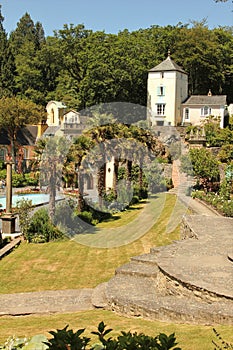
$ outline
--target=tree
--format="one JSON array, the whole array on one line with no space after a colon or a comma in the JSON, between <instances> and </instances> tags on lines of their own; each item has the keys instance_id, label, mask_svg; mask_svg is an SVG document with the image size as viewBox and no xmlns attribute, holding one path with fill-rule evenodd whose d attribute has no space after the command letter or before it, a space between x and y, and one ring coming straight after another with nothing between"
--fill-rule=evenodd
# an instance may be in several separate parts
<instances>
[{"instance_id":1,"label":"tree","mask_svg":"<svg viewBox=\"0 0 233 350\"><path fill-rule=\"evenodd\" d=\"M4 96L8 96L14 92L14 82L15 84L14 78L15 72L14 59L8 44L7 35L3 26L4 17L2 16L1 11L1 4L0 7L0 98Z\"/></svg>"},{"instance_id":2,"label":"tree","mask_svg":"<svg viewBox=\"0 0 233 350\"><path fill-rule=\"evenodd\" d=\"M83 211L85 206L83 197L84 189L84 175L83 162L85 161L85 157L94 145L94 143L89 136L82 135L76 138L70 148L66 161L64 165L64 171L66 175L71 176L73 183L78 175L78 207L79 213Z\"/></svg>"},{"instance_id":3,"label":"tree","mask_svg":"<svg viewBox=\"0 0 233 350\"><path fill-rule=\"evenodd\" d=\"M49 194L49 218L53 221L55 213L55 208L56 192L57 188L60 188L62 184L62 172L71 143L68 139L64 137L60 137L56 136L57 137L51 137L46 139L46 143L41 155L40 166L40 183L44 186L46 186Z\"/></svg>"},{"instance_id":4,"label":"tree","mask_svg":"<svg viewBox=\"0 0 233 350\"><path fill-rule=\"evenodd\" d=\"M15 61L16 72L15 77L15 81L16 91L22 96L28 97L32 100L37 103L42 103L41 99L40 87L42 78L40 72L35 64L35 60L36 54L41 48L45 44L44 31L42 25L38 22L35 24L27 12L20 20L17 24L17 27L15 31L11 32L9 39L9 47L14 57Z\"/></svg>"},{"instance_id":5,"label":"tree","mask_svg":"<svg viewBox=\"0 0 233 350\"><path fill-rule=\"evenodd\" d=\"M0 99L0 129L3 129L8 136L10 142L10 146L8 151L8 155L13 158L14 162L17 151L17 134L20 128L24 127L28 124L36 124L43 119L44 119L45 115L44 108L35 104L29 100L21 99L17 97L4 97Z\"/></svg>"}]
</instances>

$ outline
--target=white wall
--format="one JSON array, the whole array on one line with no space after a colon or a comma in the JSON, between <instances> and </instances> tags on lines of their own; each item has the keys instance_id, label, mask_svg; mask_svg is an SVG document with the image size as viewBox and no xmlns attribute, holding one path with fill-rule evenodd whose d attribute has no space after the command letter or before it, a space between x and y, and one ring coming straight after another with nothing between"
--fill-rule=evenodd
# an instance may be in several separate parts
<instances>
[{"instance_id":1,"label":"white wall","mask_svg":"<svg viewBox=\"0 0 233 350\"><path fill-rule=\"evenodd\" d=\"M162 78L162 72L149 72L148 77L148 107L151 111L152 116L151 117L152 125L156 124L156 120L164 120L164 125L169 125L169 124L173 126L181 123L182 119L181 103L187 98L188 86L187 75L183 73L176 71L165 71ZM157 116L157 103L165 104L165 109L164 116ZM157 90L159 86L165 86L165 96L158 96Z\"/></svg>"}]
</instances>

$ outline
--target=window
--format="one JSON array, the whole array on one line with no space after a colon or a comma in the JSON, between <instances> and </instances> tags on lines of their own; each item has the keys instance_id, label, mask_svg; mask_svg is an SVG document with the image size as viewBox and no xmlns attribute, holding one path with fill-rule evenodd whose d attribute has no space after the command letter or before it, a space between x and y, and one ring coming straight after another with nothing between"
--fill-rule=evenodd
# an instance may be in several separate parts
<instances>
[{"instance_id":1,"label":"window","mask_svg":"<svg viewBox=\"0 0 233 350\"><path fill-rule=\"evenodd\" d=\"M185 120L188 120L189 118L189 108L185 108Z\"/></svg>"},{"instance_id":2,"label":"window","mask_svg":"<svg viewBox=\"0 0 233 350\"><path fill-rule=\"evenodd\" d=\"M51 123L54 124L55 120L54 111L52 108L50 114L51 112Z\"/></svg>"},{"instance_id":3,"label":"window","mask_svg":"<svg viewBox=\"0 0 233 350\"><path fill-rule=\"evenodd\" d=\"M164 78L164 72L161 72L160 74L161 78Z\"/></svg>"},{"instance_id":4,"label":"window","mask_svg":"<svg viewBox=\"0 0 233 350\"><path fill-rule=\"evenodd\" d=\"M29 157L28 153L28 149L24 148L23 149L23 159L28 159Z\"/></svg>"},{"instance_id":5,"label":"window","mask_svg":"<svg viewBox=\"0 0 233 350\"><path fill-rule=\"evenodd\" d=\"M206 116L211 115L211 108L207 106L205 106L201 108L201 114L202 116Z\"/></svg>"},{"instance_id":6,"label":"window","mask_svg":"<svg viewBox=\"0 0 233 350\"><path fill-rule=\"evenodd\" d=\"M6 154L5 149L1 148L0 151L0 161L5 161L5 156Z\"/></svg>"},{"instance_id":7,"label":"window","mask_svg":"<svg viewBox=\"0 0 233 350\"><path fill-rule=\"evenodd\" d=\"M165 87L163 86L158 86L157 89L157 95L160 96L164 96L165 94Z\"/></svg>"},{"instance_id":8,"label":"window","mask_svg":"<svg viewBox=\"0 0 233 350\"><path fill-rule=\"evenodd\" d=\"M157 115L164 115L165 111L165 104L157 104Z\"/></svg>"}]
</instances>

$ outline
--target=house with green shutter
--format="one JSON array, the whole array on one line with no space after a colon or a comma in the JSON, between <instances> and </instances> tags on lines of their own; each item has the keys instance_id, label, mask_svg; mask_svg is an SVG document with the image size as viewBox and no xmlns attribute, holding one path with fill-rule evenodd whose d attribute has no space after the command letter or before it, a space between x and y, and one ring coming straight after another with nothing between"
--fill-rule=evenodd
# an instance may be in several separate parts
<instances>
[{"instance_id":1,"label":"house with green shutter","mask_svg":"<svg viewBox=\"0 0 233 350\"><path fill-rule=\"evenodd\" d=\"M205 95L188 95L188 73L171 59L170 53L168 53L168 57L162 62L153 68L149 70L148 74L147 91L147 106L148 110L147 117L151 126L168 126L191 125L201 125L206 118L210 116L213 116L219 119L220 127L223 128L227 125L228 118L227 97L226 95L212 95L211 90Z\"/></svg>"}]
</instances>

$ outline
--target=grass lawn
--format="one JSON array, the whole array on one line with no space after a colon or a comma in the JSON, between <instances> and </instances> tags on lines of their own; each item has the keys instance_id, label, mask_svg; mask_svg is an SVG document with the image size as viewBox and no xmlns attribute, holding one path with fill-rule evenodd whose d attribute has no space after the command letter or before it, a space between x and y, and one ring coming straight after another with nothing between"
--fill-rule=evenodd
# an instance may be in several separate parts
<instances>
[{"instance_id":1,"label":"grass lawn","mask_svg":"<svg viewBox=\"0 0 233 350\"><path fill-rule=\"evenodd\" d=\"M9 255L0 261L0 293L11 293L33 291L94 287L100 283L106 281L112 277L116 268L130 260L130 257L149 252L150 247L167 244L179 238L179 227L172 230L166 230L177 213L172 212L177 198L172 195L167 195L162 206L160 197L157 202L160 207L159 214L153 225L146 234L140 236L130 243L112 248L98 248L85 244L85 236L83 244L72 241L68 241L43 244L31 244L23 243ZM21 337L30 336L41 333L48 336L47 331L62 328L68 323L71 329L87 328L86 336L95 329L99 322L103 320L109 327L114 329L113 336L119 334L121 330L142 332L154 336L161 332L168 334L175 332L180 347L184 350L202 350L214 349L211 340L215 338L211 327L207 326L182 325L165 323L133 318L126 318L104 310L94 310L83 312L64 314L57 314L34 316L8 317L0 317L0 343L4 342L8 336L16 335ZM144 203L129 211L119 214L120 220L115 219L99 225L99 229L112 229L125 226L136 220L143 211L146 204ZM233 327L227 326L217 326L216 328L226 340L232 340L232 333ZM180 205L177 215L182 215L184 208ZM95 234L102 240L101 231Z\"/></svg>"},{"instance_id":2,"label":"grass lawn","mask_svg":"<svg viewBox=\"0 0 233 350\"><path fill-rule=\"evenodd\" d=\"M166 233L166 226L172 213L176 198L174 195L167 195L160 215L148 232L129 244L123 245L113 248L98 248L72 241L55 242L40 244L31 244L23 243L10 254L0 261L0 293L10 293L45 290L70 289L89 287L95 287L100 283L109 280L114 274L116 268L130 260L130 257L149 252L150 248L157 245L167 244L179 237L179 227L170 233ZM126 223L131 222L141 211L146 204L139 205L139 210L134 209L128 212L121 214L124 218L123 229ZM110 231L114 228L115 223L118 227L120 223L116 220L108 223ZM97 236L102 234L101 229ZM107 223L105 223L105 231L107 228ZM161 203L159 197L157 203ZM137 232L136 227L133 231Z\"/></svg>"},{"instance_id":3,"label":"grass lawn","mask_svg":"<svg viewBox=\"0 0 233 350\"><path fill-rule=\"evenodd\" d=\"M97 338L89 333L95 331L99 322L104 321L106 325L114 330L109 335L113 337L119 335L121 330L141 333L142 332L149 335L154 336L160 333L170 334L174 332L178 343L182 350L204 350L215 349L211 342L216 339L211 326L205 326L181 324L173 324L169 323L145 320L138 318L126 318L109 311L99 310L90 311L67 314L58 314L34 316L8 317L1 317L0 322L1 326L0 343L4 342L8 336L16 335L22 337L29 337L36 334L43 334L47 337L51 337L47 331L64 328L68 324L70 329L76 330L82 328L86 329L84 335L89 336L97 343ZM233 341L232 327L228 326L216 326L217 331L220 332L223 338L228 341Z\"/></svg>"}]
</instances>

